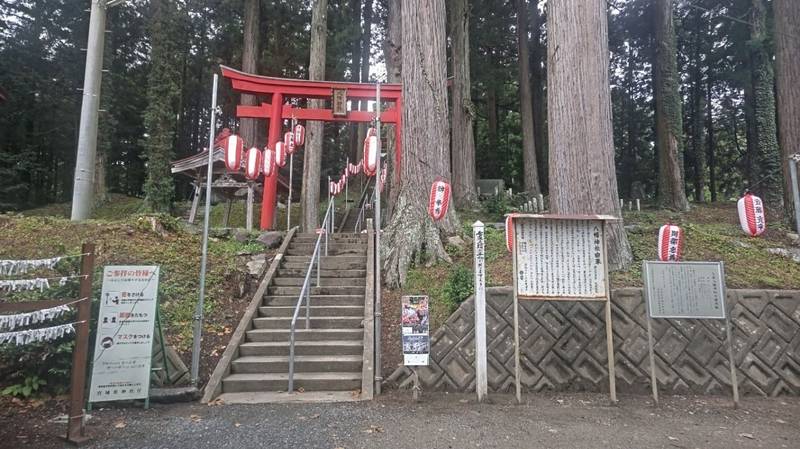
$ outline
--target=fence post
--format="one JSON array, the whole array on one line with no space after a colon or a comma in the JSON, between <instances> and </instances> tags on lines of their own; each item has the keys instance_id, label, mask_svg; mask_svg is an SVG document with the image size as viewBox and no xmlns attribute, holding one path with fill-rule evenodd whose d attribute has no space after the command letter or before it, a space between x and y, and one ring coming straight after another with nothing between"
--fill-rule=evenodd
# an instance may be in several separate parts
<instances>
[{"instance_id":1,"label":"fence post","mask_svg":"<svg viewBox=\"0 0 800 449\"><path fill-rule=\"evenodd\" d=\"M486 330L485 274L484 251L485 227L482 222L476 221L473 225L474 257L475 270L474 277L474 304L475 346L476 390L479 402L483 402L487 396L488 388L487 363Z\"/></svg>"},{"instance_id":2,"label":"fence post","mask_svg":"<svg viewBox=\"0 0 800 449\"><path fill-rule=\"evenodd\" d=\"M73 350L73 357L70 393L70 405L68 413L68 425L66 439L69 443L79 444L89 440L85 433L84 414L86 376L88 352L89 330L91 318L92 287L95 250L94 244L84 242L82 246L81 271L81 277L79 299L81 299L77 307L77 317L75 346Z\"/></svg>"}]
</instances>

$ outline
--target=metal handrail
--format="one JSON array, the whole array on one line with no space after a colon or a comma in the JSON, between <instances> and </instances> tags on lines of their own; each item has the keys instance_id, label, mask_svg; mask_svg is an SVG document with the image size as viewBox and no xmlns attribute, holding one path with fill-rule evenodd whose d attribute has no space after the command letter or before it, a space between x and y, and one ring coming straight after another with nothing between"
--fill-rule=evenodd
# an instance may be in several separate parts
<instances>
[{"instance_id":1,"label":"metal handrail","mask_svg":"<svg viewBox=\"0 0 800 449\"><path fill-rule=\"evenodd\" d=\"M367 183L363 192L359 204L359 214L356 222L354 228L354 232L358 234L361 230L360 228L365 219L365 215L366 205L374 203L375 190L373 185L373 190L368 199L367 193L369 189L369 184L372 178L368 178Z\"/></svg>"},{"instance_id":2,"label":"metal handrail","mask_svg":"<svg viewBox=\"0 0 800 449\"><path fill-rule=\"evenodd\" d=\"M325 255L328 256L328 236L333 230L332 218L332 213L334 209L334 200L332 197L329 202L315 246L294 311L292 318L290 330L289 366L288 379L288 392L293 394L294 388L294 372L295 342L296 324L304 296L306 300L306 312L305 323L306 329L310 328L310 280L316 260L317 272L317 279L316 286L320 287L321 257L320 253L322 238L323 234L325 237Z\"/></svg>"}]
</instances>

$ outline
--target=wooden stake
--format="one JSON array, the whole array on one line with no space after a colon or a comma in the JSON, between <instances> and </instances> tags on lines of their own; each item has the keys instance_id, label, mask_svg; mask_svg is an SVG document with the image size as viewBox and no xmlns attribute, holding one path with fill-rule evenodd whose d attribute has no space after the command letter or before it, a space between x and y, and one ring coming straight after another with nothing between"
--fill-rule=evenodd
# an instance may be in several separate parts
<instances>
[{"instance_id":1,"label":"wooden stake","mask_svg":"<svg viewBox=\"0 0 800 449\"><path fill-rule=\"evenodd\" d=\"M85 389L89 339L89 329L91 318L92 288L95 244L85 243L82 246L81 272L82 276L79 291L80 298L86 298L78 303L75 345L73 353L70 394L70 404L68 414L68 424L66 440L76 445L86 442L88 438L85 432L84 419L84 395Z\"/></svg>"}]
</instances>

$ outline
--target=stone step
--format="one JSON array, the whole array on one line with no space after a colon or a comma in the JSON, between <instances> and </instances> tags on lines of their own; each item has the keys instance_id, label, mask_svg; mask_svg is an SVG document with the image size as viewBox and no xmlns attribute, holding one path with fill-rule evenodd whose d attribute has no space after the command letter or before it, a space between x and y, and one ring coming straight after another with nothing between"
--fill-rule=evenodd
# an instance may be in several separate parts
<instances>
[{"instance_id":1,"label":"stone step","mask_svg":"<svg viewBox=\"0 0 800 449\"><path fill-rule=\"evenodd\" d=\"M327 277L319 277L319 285L323 287L330 286L366 286L366 279L363 277ZM272 280L272 286L302 286L305 279L304 277L284 277L278 276ZM311 286L317 286L317 278L314 272L309 280Z\"/></svg>"},{"instance_id":2,"label":"stone step","mask_svg":"<svg viewBox=\"0 0 800 449\"><path fill-rule=\"evenodd\" d=\"M303 324L296 329L295 336L296 342L305 341L311 342L343 340L357 340L361 341L363 338L363 328L341 329L321 329L319 328L305 329ZM288 323L286 329L271 329L257 328L246 331L247 342L288 342L290 338Z\"/></svg>"},{"instance_id":3,"label":"stone step","mask_svg":"<svg viewBox=\"0 0 800 449\"><path fill-rule=\"evenodd\" d=\"M333 238L334 240L345 239L367 239L363 235L350 232L334 232L336 233L330 234L329 238ZM318 234L314 233L296 233L292 241L311 240L316 240Z\"/></svg>"},{"instance_id":4,"label":"stone step","mask_svg":"<svg viewBox=\"0 0 800 449\"><path fill-rule=\"evenodd\" d=\"M365 291L365 287L363 286L333 286L311 287L310 295L363 295ZM299 296L301 292L301 286L270 286L268 289L268 295L275 296Z\"/></svg>"},{"instance_id":5,"label":"stone step","mask_svg":"<svg viewBox=\"0 0 800 449\"><path fill-rule=\"evenodd\" d=\"M336 305L347 306L362 306L365 304L363 291L361 295L312 295L310 299L311 303L316 306L332 306ZM299 296L294 296L265 296L262 302L263 306L295 306Z\"/></svg>"},{"instance_id":6,"label":"stone step","mask_svg":"<svg viewBox=\"0 0 800 449\"><path fill-rule=\"evenodd\" d=\"M296 355L294 365L295 373L320 372L353 372L360 371L362 366L362 355ZM289 360L288 356L244 356L234 360L231 367L232 373L288 373L289 365Z\"/></svg>"},{"instance_id":7,"label":"stone step","mask_svg":"<svg viewBox=\"0 0 800 449\"><path fill-rule=\"evenodd\" d=\"M320 273L321 278L337 278L341 277L348 278L362 278L366 277L366 269L343 270L339 270L331 268L332 269L327 269L323 268ZM297 277L304 278L307 271L307 265L305 265L305 269L297 268L298 269L280 268L277 272L277 278L286 277ZM316 276L316 267L311 275Z\"/></svg>"},{"instance_id":8,"label":"stone step","mask_svg":"<svg viewBox=\"0 0 800 449\"><path fill-rule=\"evenodd\" d=\"M363 340L337 340L315 341L301 341L295 340L295 355L356 355L361 356L363 353ZM289 352L289 343L288 338L284 341L250 342L242 343L239 347L239 352L240 356L288 356Z\"/></svg>"},{"instance_id":9,"label":"stone step","mask_svg":"<svg viewBox=\"0 0 800 449\"><path fill-rule=\"evenodd\" d=\"M333 256L365 256L367 250L366 246L345 247L341 246L336 247L332 246L328 246L328 257ZM285 253L288 256L308 256L313 254L314 248L311 244L307 246L303 245L298 247L288 247ZM324 246L321 249L324 255Z\"/></svg>"},{"instance_id":10,"label":"stone step","mask_svg":"<svg viewBox=\"0 0 800 449\"><path fill-rule=\"evenodd\" d=\"M357 390L361 389L361 370L357 372L294 373L294 390L302 389L306 391L316 391L325 390L336 391ZM223 392L228 393L241 392L284 391L288 389L288 373L261 373L259 374L232 374L223 379Z\"/></svg>"},{"instance_id":11,"label":"stone step","mask_svg":"<svg viewBox=\"0 0 800 449\"><path fill-rule=\"evenodd\" d=\"M316 305L313 300L311 302L310 313L312 317L354 316L363 316L364 310L363 305L349 306L338 305L334 306L324 305ZM292 317L296 306L273 306L259 307L259 314L263 317ZM305 308L304 303L301 307L299 318L305 317Z\"/></svg>"},{"instance_id":12,"label":"stone step","mask_svg":"<svg viewBox=\"0 0 800 449\"><path fill-rule=\"evenodd\" d=\"M356 258L361 260L345 260L327 259L323 256L322 265L322 272L329 271L333 271L366 270L366 257ZM281 269L301 270L304 277L310 263L306 256L305 260L287 260L281 265ZM300 257L298 256L285 256L288 257ZM316 271L316 264L314 269Z\"/></svg>"},{"instance_id":13,"label":"stone step","mask_svg":"<svg viewBox=\"0 0 800 449\"><path fill-rule=\"evenodd\" d=\"M366 238L328 238L329 247L332 245L354 245L358 246L362 245L366 245L367 241ZM315 238L311 239L295 238L291 241L290 245L309 245L313 248L315 246L317 239ZM324 236L321 242L324 246Z\"/></svg>"},{"instance_id":14,"label":"stone step","mask_svg":"<svg viewBox=\"0 0 800 449\"><path fill-rule=\"evenodd\" d=\"M312 315L310 319L310 330L321 329L357 329L362 327L363 315L359 316L316 317ZM253 319L253 326L257 329L276 329L289 330L291 326L291 316L284 317L259 317ZM304 311L301 311L301 315L297 319L296 329L306 328Z\"/></svg>"},{"instance_id":15,"label":"stone step","mask_svg":"<svg viewBox=\"0 0 800 449\"><path fill-rule=\"evenodd\" d=\"M321 258L322 269L340 269L340 264L355 263L366 263L366 256L352 255L330 256L326 256L322 255ZM283 258L284 262L289 263L303 263L308 264L311 260L311 254L305 255L284 255Z\"/></svg>"}]
</instances>

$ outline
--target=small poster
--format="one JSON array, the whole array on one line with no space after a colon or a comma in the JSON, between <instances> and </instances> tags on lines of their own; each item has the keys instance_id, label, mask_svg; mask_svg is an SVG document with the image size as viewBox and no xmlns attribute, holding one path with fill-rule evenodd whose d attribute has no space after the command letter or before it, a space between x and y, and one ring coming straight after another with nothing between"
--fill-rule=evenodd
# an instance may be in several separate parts
<instances>
[{"instance_id":1,"label":"small poster","mask_svg":"<svg viewBox=\"0 0 800 449\"><path fill-rule=\"evenodd\" d=\"M429 298L426 296L403 296L401 300L402 338L402 342L405 366L427 366L430 352L429 320Z\"/></svg>"},{"instance_id":2,"label":"small poster","mask_svg":"<svg viewBox=\"0 0 800 449\"><path fill-rule=\"evenodd\" d=\"M725 319L726 315L725 300L725 287L723 266L721 262L664 262L644 261L643 272L648 310L650 318Z\"/></svg>"},{"instance_id":3,"label":"small poster","mask_svg":"<svg viewBox=\"0 0 800 449\"><path fill-rule=\"evenodd\" d=\"M149 387L159 275L159 266L106 266L104 270L93 362L89 402L97 402L148 398Z\"/></svg>"}]
</instances>

